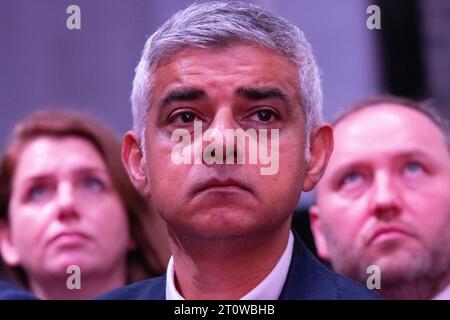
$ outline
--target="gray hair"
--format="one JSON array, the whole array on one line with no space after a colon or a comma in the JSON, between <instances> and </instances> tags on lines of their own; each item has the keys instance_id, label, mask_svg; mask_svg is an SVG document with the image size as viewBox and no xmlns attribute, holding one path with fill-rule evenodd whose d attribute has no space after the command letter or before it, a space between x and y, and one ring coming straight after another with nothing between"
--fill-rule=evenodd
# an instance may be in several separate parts
<instances>
[{"instance_id":1,"label":"gray hair","mask_svg":"<svg viewBox=\"0 0 450 320\"><path fill-rule=\"evenodd\" d=\"M309 138L311 130L322 123L322 92L319 71L314 58L310 44L306 40L303 33L295 26L286 20L251 4L236 2L206 2L204 3L195 3L177 13L168 20L152 35L147 40L139 63L136 70L131 98L134 131L141 135L141 141L144 136L145 124L151 102L152 80L158 64L162 59L187 48L194 47L201 48L224 47L234 43L249 43L281 53L298 67L299 102L302 107L306 125L307 149L309 151Z\"/></svg>"}]
</instances>

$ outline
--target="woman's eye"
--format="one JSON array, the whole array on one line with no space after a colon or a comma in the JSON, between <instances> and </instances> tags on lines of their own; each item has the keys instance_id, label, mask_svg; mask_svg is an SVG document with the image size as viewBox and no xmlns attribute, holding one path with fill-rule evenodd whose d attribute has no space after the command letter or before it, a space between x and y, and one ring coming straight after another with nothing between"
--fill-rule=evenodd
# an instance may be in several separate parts
<instances>
[{"instance_id":1,"label":"woman's eye","mask_svg":"<svg viewBox=\"0 0 450 320\"><path fill-rule=\"evenodd\" d=\"M89 190L95 192L99 192L104 190L105 189L105 185L104 184L100 179L96 178L88 178L84 180L84 186Z\"/></svg>"},{"instance_id":2,"label":"woman's eye","mask_svg":"<svg viewBox=\"0 0 450 320\"><path fill-rule=\"evenodd\" d=\"M51 191L49 187L44 185L38 185L31 187L27 193L27 200L35 202L36 201L38 201L44 198L49 195Z\"/></svg>"}]
</instances>

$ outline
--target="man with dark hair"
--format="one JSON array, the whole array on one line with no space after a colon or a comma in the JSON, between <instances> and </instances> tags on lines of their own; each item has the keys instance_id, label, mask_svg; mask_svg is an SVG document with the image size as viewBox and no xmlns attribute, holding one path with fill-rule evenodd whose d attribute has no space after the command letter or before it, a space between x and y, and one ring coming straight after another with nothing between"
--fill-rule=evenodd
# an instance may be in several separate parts
<instances>
[{"instance_id":1,"label":"man with dark hair","mask_svg":"<svg viewBox=\"0 0 450 320\"><path fill-rule=\"evenodd\" d=\"M369 276L378 272L380 294L387 299L450 299L450 199L449 187L450 175L450 132L448 124L432 106L398 97L384 96L368 99L347 109L336 119L334 128L335 146L326 171L317 188L317 205L309 209L318 255L330 262L334 270L366 284Z\"/></svg>"},{"instance_id":2,"label":"man with dark hair","mask_svg":"<svg viewBox=\"0 0 450 320\"><path fill-rule=\"evenodd\" d=\"M322 122L321 111L322 95L318 70L309 44L300 30L285 20L255 6L243 3L207 2L192 5L173 16L148 39L136 72L132 95L134 130L127 133L124 139L123 158L131 178L139 190L150 198L154 208L167 222L173 256L170 260L166 275L117 290L104 297L111 299L266 299L372 299L377 297L362 286L325 268L308 250L291 229L291 218L302 191L311 190L323 174L333 145L332 128Z\"/></svg>"}]
</instances>

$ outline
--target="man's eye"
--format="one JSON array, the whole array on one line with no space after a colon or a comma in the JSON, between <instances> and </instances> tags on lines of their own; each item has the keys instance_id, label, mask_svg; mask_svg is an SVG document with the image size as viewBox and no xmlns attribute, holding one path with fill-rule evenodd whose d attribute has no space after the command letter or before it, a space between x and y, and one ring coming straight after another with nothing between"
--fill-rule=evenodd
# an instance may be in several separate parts
<instances>
[{"instance_id":1,"label":"man's eye","mask_svg":"<svg viewBox=\"0 0 450 320\"><path fill-rule=\"evenodd\" d=\"M420 163L416 162L407 162L403 168L403 172L405 176L412 177L417 176L421 174L425 171L423 166Z\"/></svg>"},{"instance_id":2,"label":"man's eye","mask_svg":"<svg viewBox=\"0 0 450 320\"><path fill-rule=\"evenodd\" d=\"M252 115L251 119L257 121L264 122L268 122L273 121L276 116L274 111L267 109L262 109L264 110L259 110L253 115Z\"/></svg>"},{"instance_id":3,"label":"man's eye","mask_svg":"<svg viewBox=\"0 0 450 320\"><path fill-rule=\"evenodd\" d=\"M181 122L185 124L187 123L191 123L197 118L194 112L186 111L185 112L181 112L177 114L173 117L173 121L176 122Z\"/></svg>"},{"instance_id":4,"label":"man's eye","mask_svg":"<svg viewBox=\"0 0 450 320\"><path fill-rule=\"evenodd\" d=\"M341 176L341 178L336 182L338 182L335 188L335 190L341 194L346 197L355 198L361 196L366 191L369 184L370 183L369 178L364 172L354 171L349 171Z\"/></svg>"}]
</instances>

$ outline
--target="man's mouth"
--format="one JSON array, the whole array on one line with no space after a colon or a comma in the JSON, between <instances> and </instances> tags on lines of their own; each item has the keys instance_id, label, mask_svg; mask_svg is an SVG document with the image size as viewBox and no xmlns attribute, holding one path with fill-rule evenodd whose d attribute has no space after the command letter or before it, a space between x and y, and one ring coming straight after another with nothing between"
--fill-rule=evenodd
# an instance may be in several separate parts
<instances>
[{"instance_id":1,"label":"man's mouth","mask_svg":"<svg viewBox=\"0 0 450 320\"><path fill-rule=\"evenodd\" d=\"M384 226L376 229L373 233L369 239L368 243L369 245L383 242L391 240L395 240L410 236L411 236L411 233L409 232L404 228L396 226Z\"/></svg>"},{"instance_id":2,"label":"man's mouth","mask_svg":"<svg viewBox=\"0 0 450 320\"><path fill-rule=\"evenodd\" d=\"M229 178L225 179L221 179L213 178L214 179L209 179L196 185L194 189L194 196L200 193L208 191L209 192L252 192L250 188L245 184L237 180Z\"/></svg>"}]
</instances>

